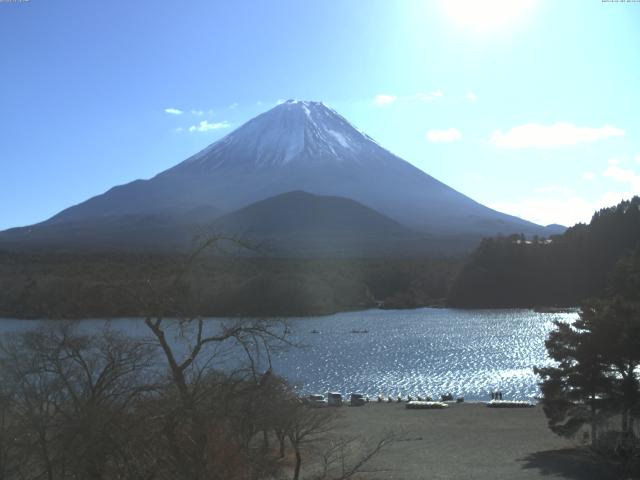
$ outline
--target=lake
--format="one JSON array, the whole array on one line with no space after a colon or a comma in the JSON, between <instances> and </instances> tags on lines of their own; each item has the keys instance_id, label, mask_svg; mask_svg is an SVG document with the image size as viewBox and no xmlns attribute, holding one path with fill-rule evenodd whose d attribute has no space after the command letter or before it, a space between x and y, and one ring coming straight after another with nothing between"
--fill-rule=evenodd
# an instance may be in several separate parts
<instances>
[{"instance_id":1,"label":"lake","mask_svg":"<svg viewBox=\"0 0 640 480\"><path fill-rule=\"evenodd\" d=\"M543 344L555 320L572 321L577 318L577 313L539 313L528 310L468 310L423 308L412 310L372 310L340 313L328 316L289 319L292 339L303 347L276 353L272 359L275 372L285 376L306 392L339 391L345 393L357 391L371 395L430 395L435 397L447 392L463 396L469 400L487 400L491 390L502 390L504 398L525 400L534 398L540 393L531 367L551 364ZM132 335L145 335L146 328L140 319L117 319L109 321L112 328L121 329ZM33 328L42 322L5 319L0 321L0 334ZM101 328L104 320L84 320L81 329L90 331ZM218 325L217 321L212 319L211 325Z\"/></svg>"}]
</instances>

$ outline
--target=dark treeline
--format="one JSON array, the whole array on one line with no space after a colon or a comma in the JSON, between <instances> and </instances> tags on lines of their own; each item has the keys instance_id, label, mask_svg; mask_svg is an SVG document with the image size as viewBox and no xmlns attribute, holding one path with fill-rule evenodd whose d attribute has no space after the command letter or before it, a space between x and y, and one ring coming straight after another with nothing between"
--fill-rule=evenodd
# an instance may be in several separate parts
<instances>
[{"instance_id":1,"label":"dark treeline","mask_svg":"<svg viewBox=\"0 0 640 480\"><path fill-rule=\"evenodd\" d=\"M553 306L576 306L581 300L601 294L605 291L608 279L617 261L640 244L640 197L635 197L616 206L598 211L588 225L580 224L568 229L564 234L546 239L535 238L528 240L519 235L485 239L462 268L449 293L448 305L469 308Z\"/></svg>"},{"instance_id":2,"label":"dark treeline","mask_svg":"<svg viewBox=\"0 0 640 480\"><path fill-rule=\"evenodd\" d=\"M213 256L204 258L190 274L190 287L198 293L199 313L212 316L236 316L312 315L382 306L386 308L410 308L432 305L442 305L460 264L457 259L403 258L308 259L298 258L239 257ZM0 252L0 317L33 318L49 317L66 318L138 316L143 314L138 303L128 292L144 285L151 279L158 284L167 284L184 260L183 256L116 254L49 254Z\"/></svg>"},{"instance_id":3,"label":"dark treeline","mask_svg":"<svg viewBox=\"0 0 640 480\"><path fill-rule=\"evenodd\" d=\"M109 328L88 334L72 323L57 322L20 334L4 336L0 342L0 478L10 480L113 480L136 479L159 480L247 480L265 478L301 478L335 480L352 478L393 438L391 433L376 440L339 436L336 432L338 411L314 408L299 399L294 388L269 368L271 355L282 348L298 348L290 342L286 322L256 319L234 319L212 323L202 319L198 310L198 295L188 277L197 264L192 255L168 278L127 286L129 295L138 303L147 332L145 337L130 337Z\"/></svg>"},{"instance_id":4,"label":"dark treeline","mask_svg":"<svg viewBox=\"0 0 640 480\"><path fill-rule=\"evenodd\" d=\"M211 316L282 316L327 314L339 311L373 308L410 308L445 305L467 308L558 306L576 306L582 300L602 293L615 262L640 244L640 197L635 197L614 207L597 212L588 225L578 224L561 235L547 239L517 235L485 239L465 262L459 258L395 257L363 258L297 258L257 256L208 256L190 275L190 288L198 292L199 312ZM33 318L47 317L66 318L137 316L143 315L135 299L126 293L145 284L151 279L158 284L167 283L186 256L114 253L105 254L0 252L0 317Z\"/></svg>"}]
</instances>

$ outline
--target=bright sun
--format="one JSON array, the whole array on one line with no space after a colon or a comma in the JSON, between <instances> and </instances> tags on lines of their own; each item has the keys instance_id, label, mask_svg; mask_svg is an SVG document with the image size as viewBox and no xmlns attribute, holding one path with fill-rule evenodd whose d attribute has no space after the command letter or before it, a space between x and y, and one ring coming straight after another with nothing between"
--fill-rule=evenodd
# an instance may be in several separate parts
<instances>
[{"instance_id":1,"label":"bright sun","mask_svg":"<svg viewBox=\"0 0 640 480\"><path fill-rule=\"evenodd\" d=\"M442 7L445 13L461 28L469 29L480 32L487 32L497 30L509 26L527 13L536 2L536 0L441 0Z\"/></svg>"}]
</instances>

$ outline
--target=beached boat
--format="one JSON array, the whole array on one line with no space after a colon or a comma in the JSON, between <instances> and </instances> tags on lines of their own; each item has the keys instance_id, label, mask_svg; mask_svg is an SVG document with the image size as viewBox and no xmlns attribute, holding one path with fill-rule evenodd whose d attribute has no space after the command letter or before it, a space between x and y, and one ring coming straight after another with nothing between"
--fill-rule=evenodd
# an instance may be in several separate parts
<instances>
[{"instance_id":1,"label":"beached boat","mask_svg":"<svg viewBox=\"0 0 640 480\"><path fill-rule=\"evenodd\" d=\"M536 405L528 401L504 400L492 400L487 403L487 407L494 408L528 408L533 407Z\"/></svg>"},{"instance_id":2,"label":"beached boat","mask_svg":"<svg viewBox=\"0 0 640 480\"><path fill-rule=\"evenodd\" d=\"M312 407L326 407L328 404L328 402L324 395L318 394L312 394L307 397L306 396L305 402L306 404Z\"/></svg>"},{"instance_id":3,"label":"beached boat","mask_svg":"<svg viewBox=\"0 0 640 480\"><path fill-rule=\"evenodd\" d=\"M342 407L343 401L342 394L338 392L329 392L327 395L328 406Z\"/></svg>"},{"instance_id":4,"label":"beached boat","mask_svg":"<svg viewBox=\"0 0 640 480\"><path fill-rule=\"evenodd\" d=\"M448 404L443 402L425 401L411 401L406 403L406 409L441 409L448 408Z\"/></svg>"},{"instance_id":5,"label":"beached boat","mask_svg":"<svg viewBox=\"0 0 640 480\"><path fill-rule=\"evenodd\" d=\"M350 405L353 406L362 406L366 404L369 400L364 394L358 393L352 393L350 397Z\"/></svg>"}]
</instances>

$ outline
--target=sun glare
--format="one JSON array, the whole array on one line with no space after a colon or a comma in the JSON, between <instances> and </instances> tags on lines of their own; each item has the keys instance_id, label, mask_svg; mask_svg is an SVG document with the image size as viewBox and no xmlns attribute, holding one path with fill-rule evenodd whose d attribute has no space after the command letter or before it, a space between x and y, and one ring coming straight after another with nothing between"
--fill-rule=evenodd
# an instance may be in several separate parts
<instances>
[{"instance_id":1,"label":"sun glare","mask_svg":"<svg viewBox=\"0 0 640 480\"><path fill-rule=\"evenodd\" d=\"M501 29L510 26L527 14L530 9L534 6L537 0L442 0L442 7L446 15L454 21L459 28L468 29L480 32L487 32Z\"/></svg>"}]
</instances>

